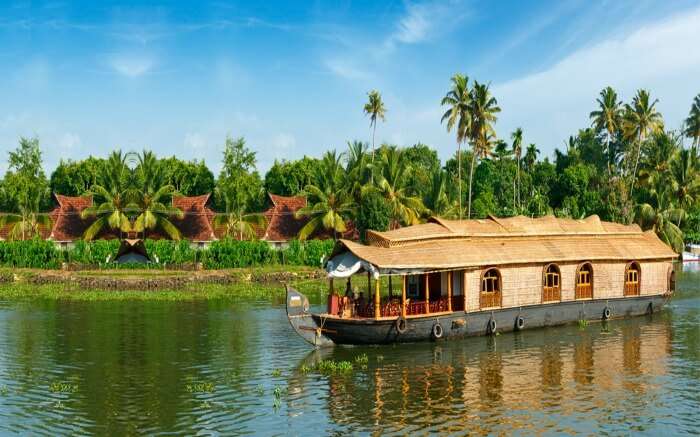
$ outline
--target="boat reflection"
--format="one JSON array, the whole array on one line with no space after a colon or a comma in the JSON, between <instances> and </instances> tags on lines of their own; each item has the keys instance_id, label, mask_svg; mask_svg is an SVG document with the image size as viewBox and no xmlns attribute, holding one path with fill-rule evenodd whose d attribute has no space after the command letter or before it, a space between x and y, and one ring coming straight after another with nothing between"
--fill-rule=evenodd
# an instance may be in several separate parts
<instances>
[{"instance_id":1,"label":"boat reflection","mask_svg":"<svg viewBox=\"0 0 700 437\"><path fill-rule=\"evenodd\" d=\"M667 318L659 315L601 324L593 324L581 329L575 326L510 334L495 337L429 344L412 344L387 348L338 348L328 351L317 351L306 358L306 363L320 359L349 360L365 352L370 358L366 369L355 368L352 373L327 375L327 395L325 399L329 416L338 424L362 424L358 429L384 433L433 431L446 432L500 433L515 429L537 431L567 432L566 416L580 416L592 423L618 420L615 411L629 413L630 406L635 406L634 415L643 415L646 407L644 400L657 386L657 378L667 373L667 359L671 352L671 326ZM307 381L318 383L317 379L297 373L289 383L302 392Z\"/></svg>"}]
</instances>

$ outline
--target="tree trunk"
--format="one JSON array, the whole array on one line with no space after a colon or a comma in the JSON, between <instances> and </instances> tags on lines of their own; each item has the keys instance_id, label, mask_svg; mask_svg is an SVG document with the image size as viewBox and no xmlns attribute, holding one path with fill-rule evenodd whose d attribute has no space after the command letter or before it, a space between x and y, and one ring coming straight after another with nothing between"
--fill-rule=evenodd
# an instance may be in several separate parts
<instances>
[{"instance_id":1,"label":"tree trunk","mask_svg":"<svg viewBox=\"0 0 700 437\"><path fill-rule=\"evenodd\" d=\"M522 210L521 193L521 189L520 168L520 157L517 157L518 161L517 166L518 164L517 171L517 188L518 210L520 211Z\"/></svg>"},{"instance_id":2,"label":"tree trunk","mask_svg":"<svg viewBox=\"0 0 700 437\"><path fill-rule=\"evenodd\" d=\"M471 165L470 171L469 188L468 210L468 219L472 218L471 217L471 213L472 191L472 187L473 175L476 158L476 152L474 149Z\"/></svg>"},{"instance_id":3,"label":"tree trunk","mask_svg":"<svg viewBox=\"0 0 700 437\"><path fill-rule=\"evenodd\" d=\"M640 134L638 139L637 152L636 156L634 169L631 178L630 201L633 201L633 193L634 187L636 180L636 175L639 161L641 153L641 146L643 139L642 133L640 130Z\"/></svg>"},{"instance_id":4,"label":"tree trunk","mask_svg":"<svg viewBox=\"0 0 700 437\"><path fill-rule=\"evenodd\" d=\"M461 166L461 144L462 143L458 142L458 149L457 153L458 165L458 198L459 218L461 221L462 217L462 189Z\"/></svg>"}]
</instances>

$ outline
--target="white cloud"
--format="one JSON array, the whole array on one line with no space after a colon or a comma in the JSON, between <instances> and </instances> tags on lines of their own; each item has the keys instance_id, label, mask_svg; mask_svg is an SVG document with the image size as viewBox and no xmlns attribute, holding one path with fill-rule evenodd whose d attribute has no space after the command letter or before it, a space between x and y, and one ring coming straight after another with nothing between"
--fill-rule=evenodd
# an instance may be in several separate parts
<instances>
[{"instance_id":1,"label":"white cloud","mask_svg":"<svg viewBox=\"0 0 700 437\"><path fill-rule=\"evenodd\" d=\"M195 150L200 150L206 147L206 141L203 135L199 133L192 133L190 132L185 135L184 141L184 145L186 149Z\"/></svg>"},{"instance_id":2,"label":"white cloud","mask_svg":"<svg viewBox=\"0 0 700 437\"><path fill-rule=\"evenodd\" d=\"M107 64L116 72L124 76L131 78L135 78L148 73L155 67L155 61L152 57L144 55L139 55L120 53L115 53L107 57Z\"/></svg>"},{"instance_id":3,"label":"white cloud","mask_svg":"<svg viewBox=\"0 0 700 437\"><path fill-rule=\"evenodd\" d=\"M74 133L69 132L64 134L59 138L58 142L58 146L60 149L65 151L80 147L82 143L80 136Z\"/></svg>"},{"instance_id":4,"label":"white cloud","mask_svg":"<svg viewBox=\"0 0 700 437\"><path fill-rule=\"evenodd\" d=\"M589 124L588 114L594 107L595 99L602 88L609 85L617 89L625 101L629 101L638 88L648 88L660 101L658 108L663 113L670 128L677 128L688 110L692 98L698 91L697 86L700 75L700 56L696 55L697 45L700 40L700 9L696 9L641 28L627 35L607 40L594 46L576 51L545 71L494 86L493 94L498 98L502 111L497 129L502 137L519 125L524 128L526 141L536 142L544 152L552 153L554 147L559 147L566 138Z\"/></svg>"},{"instance_id":5,"label":"white cloud","mask_svg":"<svg viewBox=\"0 0 700 437\"><path fill-rule=\"evenodd\" d=\"M345 79L354 80L362 80L369 79L371 75L364 70L358 67L351 61L347 59L336 58L326 60L325 65L332 73Z\"/></svg>"},{"instance_id":6,"label":"white cloud","mask_svg":"<svg viewBox=\"0 0 700 437\"><path fill-rule=\"evenodd\" d=\"M415 44L428 40L436 34L448 31L468 15L468 11L461 0L453 0L451 1L436 1L421 3L408 3L406 9L406 13L397 20L394 32L389 35L382 46L386 50L391 50L398 44Z\"/></svg>"},{"instance_id":7,"label":"white cloud","mask_svg":"<svg viewBox=\"0 0 700 437\"><path fill-rule=\"evenodd\" d=\"M282 149L286 150L287 149L294 148L296 144L296 140L294 136L290 134L286 133L280 133L273 138L272 143L273 147L277 149Z\"/></svg>"}]
</instances>

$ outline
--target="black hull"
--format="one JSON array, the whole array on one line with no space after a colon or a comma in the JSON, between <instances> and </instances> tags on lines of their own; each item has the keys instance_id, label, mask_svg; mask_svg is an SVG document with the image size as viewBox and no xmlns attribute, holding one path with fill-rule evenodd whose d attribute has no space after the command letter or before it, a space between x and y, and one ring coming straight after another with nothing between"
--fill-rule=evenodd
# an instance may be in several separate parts
<instances>
[{"instance_id":1,"label":"black hull","mask_svg":"<svg viewBox=\"0 0 700 437\"><path fill-rule=\"evenodd\" d=\"M459 338L514 331L519 317L523 319L521 330L568 324L581 320L594 321L604 321L607 307L610 319L643 315L659 311L665 304L669 297L664 295L654 295L613 299L597 299L582 301L572 301L515 308L488 310L468 313L459 312L443 315L436 315L408 318L404 332L398 333L396 319L375 320L371 319L347 319L329 318L314 314L312 318L316 326L323 326L323 334L331 343L353 345L403 343L435 340L434 325L438 322L442 328L442 338Z\"/></svg>"}]
</instances>

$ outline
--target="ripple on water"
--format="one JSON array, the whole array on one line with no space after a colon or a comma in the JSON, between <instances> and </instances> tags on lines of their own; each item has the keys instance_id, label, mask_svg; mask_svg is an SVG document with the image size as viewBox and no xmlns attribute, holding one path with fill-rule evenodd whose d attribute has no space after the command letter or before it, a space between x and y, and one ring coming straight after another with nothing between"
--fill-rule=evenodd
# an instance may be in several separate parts
<instances>
[{"instance_id":1,"label":"ripple on water","mask_svg":"<svg viewBox=\"0 0 700 437\"><path fill-rule=\"evenodd\" d=\"M320 433L331 434L439 434L580 433L694 433L700 425L697 413L700 409L700 273L679 276L680 291L667 310L657 315L588 326L584 331L573 326L459 341L380 347L361 347L311 351L289 328L280 301L155 302L0 302L0 431L34 435L113 434L178 434L271 435ZM369 358L366 367L358 364L347 374L304 373L301 369L322 359L353 360L363 353Z\"/></svg>"}]
</instances>

